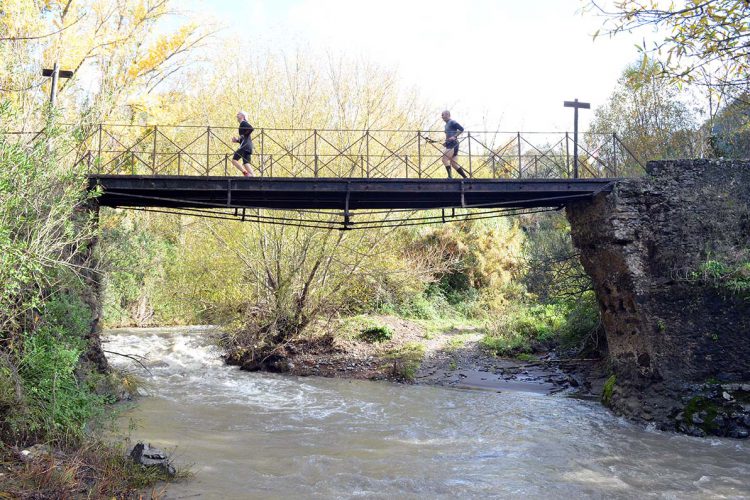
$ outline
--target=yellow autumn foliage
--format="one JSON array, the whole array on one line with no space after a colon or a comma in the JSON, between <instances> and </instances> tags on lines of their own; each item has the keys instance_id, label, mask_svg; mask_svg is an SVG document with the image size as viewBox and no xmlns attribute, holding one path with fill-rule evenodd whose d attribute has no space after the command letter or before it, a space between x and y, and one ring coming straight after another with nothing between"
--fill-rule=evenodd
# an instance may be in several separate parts
<instances>
[{"instance_id":1,"label":"yellow autumn foliage","mask_svg":"<svg viewBox=\"0 0 750 500\"><path fill-rule=\"evenodd\" d=\"M186 47L191 36L197 31L197 24L187 24L178 29L177 33L163 35L159 37L146 51L143 55L136 58L130 66L127 73L129 78L135 79L157 69L170 57L178 53Z\"/></svg>"}]
</instances>

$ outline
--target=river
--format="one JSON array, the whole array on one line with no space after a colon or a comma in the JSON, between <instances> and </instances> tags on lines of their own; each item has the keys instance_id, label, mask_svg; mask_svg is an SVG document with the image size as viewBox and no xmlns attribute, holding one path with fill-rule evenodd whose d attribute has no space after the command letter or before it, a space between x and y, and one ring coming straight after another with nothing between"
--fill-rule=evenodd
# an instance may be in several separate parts
<instances>
[{"instance_id":1,"label":"river","mask_svg":"<svg viewBox=\"0 0 750 500\"><path fill-rule=\"evenodd\" d=\"M695 438L645 429L615 417L595 402L532 393L461 390L430 386L250 373L226 366L208 341L209 328L192 327L160 329L121 329L105 332L106 350L146 356L149 374L125 357L110 356L111 364L136 372L148 381L148 393L124 416L138 424L131 437L170 451L177 465L192 464L194 479L168 486L167 498L243 499L258 498L676 498L750 498L750 441Z\"/></svg>"}]
</instances>

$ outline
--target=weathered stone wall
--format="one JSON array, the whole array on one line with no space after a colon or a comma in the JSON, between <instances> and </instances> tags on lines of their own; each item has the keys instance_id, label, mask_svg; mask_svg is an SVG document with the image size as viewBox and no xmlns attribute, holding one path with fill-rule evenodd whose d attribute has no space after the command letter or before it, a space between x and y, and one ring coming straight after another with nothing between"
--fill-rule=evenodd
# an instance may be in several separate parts
<instances>
[{"instance_id":1,"label":"weathered stone wall","mask_svg":"<svg viewBox=\"0 0 750 500\"><path fill-rule=\"evenodd\" d=\"M82 298L91 311L92 319L87 340L87 349L83 356L83 361L91 363L95 369L101 373L109 372L109 364L103 351L100 337L101 329L102 305L102 280L97 260L98 236L93 236L86 244L85 248L77 248L77 264L80 268L80 272L85 284L85 291ZM98 225L99 221L99 206L97 200L90 200L82 209L77 223L83 225L93 224Z\"/></svg>"},{"instance_id":2,"label":"weathered stone wall","mask_svg":"<svg viewBox=\"0 0 750 500\"><path fill-rule=\"evenodd\" d=\"M750 161L706 160L651 161L647 167L648 175L642 178L619 181L611 194L599 195L594 201L571 204L567 209L574 244L580 251L583 266L593 280L600 306L612 364L619 390L615 391L612 406L624 413L639 413L648 420L652 413L669 413L666 402L647 404L656 393L711 381L734 382L750 380L750 300L702 277L701 266L709 259L731 262L750 261Z\"/></svg>"}]
</instances>

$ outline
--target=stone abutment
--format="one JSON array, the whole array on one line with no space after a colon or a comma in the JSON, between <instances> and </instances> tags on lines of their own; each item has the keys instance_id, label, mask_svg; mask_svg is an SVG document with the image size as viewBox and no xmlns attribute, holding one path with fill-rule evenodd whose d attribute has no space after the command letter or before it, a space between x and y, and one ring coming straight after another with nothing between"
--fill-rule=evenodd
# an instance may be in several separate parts
<instances>
[{"instance_id":1,"label":"stone abutment","mask_svg":"<svg viewBox=\"0 0 750 500\"><path fill-rule=\"evenodd\" d=\"M574 244L579 250L583 267L593 280L608 344L614 384L606 395L607 403L618 413L697 435L708 434L746 436L750 425L750 277L750 161L707 160L650 161L646 177L618 181L611 193L598 195L592 202L573 203L566 208Z\"/></svg>"}]
</instances>

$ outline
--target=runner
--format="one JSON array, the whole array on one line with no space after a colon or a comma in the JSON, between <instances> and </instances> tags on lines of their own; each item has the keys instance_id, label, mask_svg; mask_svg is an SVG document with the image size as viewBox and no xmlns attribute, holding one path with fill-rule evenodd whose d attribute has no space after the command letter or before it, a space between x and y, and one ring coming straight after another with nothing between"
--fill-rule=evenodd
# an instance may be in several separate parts
<instances>
[{"instance_id":1,"label":"runner","mask_svg":"<svg viewBox=\"0 0 750 500\"><path fill-rule=\"evenodd\" d=\"M465 130L459 123L451 119L450 111L446 110L441 113L442 120L446 122L445 129L446 139L444 145L445 148L443 152L442 161L447 171L449 178L452 178L452 169L454 169L464 178L468 178L468 176L461 166L459 166L455 160L459 150L459 145L458 136Z\"/></svg>"},{"instance_id":2,"label":"runner","mask_svg":"<svg viewBox=\"0 0 750 500\"><path fill-rule=\"evenodd\" d=\"M250 161L253 149L253 145L251 139L251 134L254 129L247 121L247 112L241 111L237 113L236 118L239 123L238 137L232 137L232 142L239 143L239 147L235 152L232 160L232 164L241 171L244 176L254 176ZM240 163L239 159L242 159L242 163Z\"/></svg>"}]
</instances>

